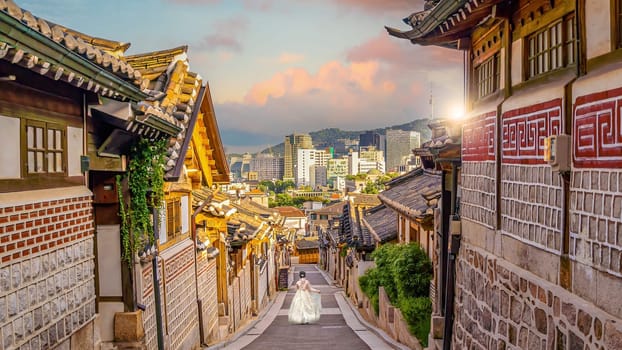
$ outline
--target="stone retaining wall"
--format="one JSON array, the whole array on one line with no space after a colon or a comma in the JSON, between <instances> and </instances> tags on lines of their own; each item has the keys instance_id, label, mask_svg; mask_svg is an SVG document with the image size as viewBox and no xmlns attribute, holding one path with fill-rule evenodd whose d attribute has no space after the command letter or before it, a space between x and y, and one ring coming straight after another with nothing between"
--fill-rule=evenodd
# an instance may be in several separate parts
<instances>
[{"instance_id":1,"label":"stone retaining wall","mask_svg":"<svg viewBox=\"0 0 622 350\"><path fill-rule=\"evenodd\" d=\"M454 349L604 349L622 349L622 320L605 312L589 302L567 291L509 263L502 259L476 247L463 243L457 262L456 280L455 317L452 345Z\"/></svg>"}]
</instances>

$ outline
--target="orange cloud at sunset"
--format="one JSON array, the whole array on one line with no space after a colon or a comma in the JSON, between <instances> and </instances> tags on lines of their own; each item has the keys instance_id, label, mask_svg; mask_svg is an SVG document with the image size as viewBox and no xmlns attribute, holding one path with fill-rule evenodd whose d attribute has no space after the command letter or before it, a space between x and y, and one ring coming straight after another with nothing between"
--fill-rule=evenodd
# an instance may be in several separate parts
<instances>
[{"instance_id":1,"label":"orange cloud at sunset","mask_svg":"<svg viewBox=\"0 0 622 350\"><path fill-rule=\"evenodd\" d=\"M383 95L392 93L395 89L395 84L388 80L378 80L379 64L376 62L362 62L345 65L337 61L332 61L323 65L314 76L310 74L305 70L300 68L294 68L278 73L268 80L257 84L251 88L245 97L244 101L249 104L264 105L270 99L280 98L286 95L292 96L322 92L329 92L336 99L347 102L349 96L358 92L375 93Z\"/></svg>"}]
</instances>

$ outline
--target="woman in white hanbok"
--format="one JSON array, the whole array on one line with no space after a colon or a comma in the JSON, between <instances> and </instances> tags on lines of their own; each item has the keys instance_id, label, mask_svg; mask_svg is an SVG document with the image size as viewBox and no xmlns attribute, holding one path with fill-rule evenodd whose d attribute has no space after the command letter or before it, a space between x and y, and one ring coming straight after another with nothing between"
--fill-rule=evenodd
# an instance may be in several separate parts
<instances>
[{"instance_id":1,"label":"woman in white hanbok","mask_svg":"<svg viewBox=\"0 0 622 350\"><path fill-rule=\"evenodd\" d=\"M303 270L299 274L300 278L296 283L296 293L292 300L288 315L289 322L293 324L303 324L314 323L318 321L320 317L321 307L321 301L320 290L313 288L309 281L305 278L306 274Z\"/></svg>"}]
</instances>

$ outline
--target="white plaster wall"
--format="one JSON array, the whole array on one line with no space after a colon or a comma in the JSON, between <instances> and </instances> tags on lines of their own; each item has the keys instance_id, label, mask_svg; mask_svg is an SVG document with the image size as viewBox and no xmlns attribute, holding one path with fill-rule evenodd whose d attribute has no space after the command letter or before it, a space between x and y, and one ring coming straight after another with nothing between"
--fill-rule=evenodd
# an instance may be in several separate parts
<instances>
[{"instance_id":1,"label":"white plaster wall","mask_svg":"<svg viewBox=\"0 0 622 350\"><path fill-rule=\"evenodd\" d=\"M119 225L97 225L97 245L99 253L98 265L99 289L100 296L110 296L117 297L123 295L122 288L122 283L120 274L121 268L120 229Z\"/></svg>"},{"instance_id":2,"label":"white plaster wall","mask_svg":"<svg viewBox=\"0 0 622 350\"><path fill-rule=\"evenodd\" d=\"M622 86L622 66L615 64L617 65L609 65L605 67L602 67L596 70L591 70L587 75L580 78L572 85L573 92L573 97L583 96L591 93L610 90L618 88Z\"/></svg>"},{"instance_id":3,"label":"white plaster wall","mask_svg":"<svg viewBox=\"0 0 622 350\"><path fill-rule=\"evenodd\" d=\"M187 196L182 196L181 199L181 211L182 215L181 217L182 233L184 234L189 232L190 231L189 218L190 214L189 201L189 197Z\"/></svg>"},{"instance_id":4,"label":"white plaster wall","mask_svg":"<svg viewBox=\"0 0 622 350\"><path fill-rule=\"evenodd\" d=\"M537 85L537 87L526 89L521 89L510 98L503 102L502 109L503 113L507 111L549 101L553 99L564 97L564 87L573 79L575 74L574 70L566 72L563 76L553 76Z\"/></svg>"},{"instance_id":5,"label":"white plaster wall","mask_svg":"<svg viewBox=\"0 0 622 350\"><path fill-rule=\"evenodd\" d=\"M82 176L81 170L80 157L83 153L83 128L67 127L67 148L68 170L68 176Z\"/></svg>"},{"instance_id":6,"label":"white plaster wall","mask_svg":"<svg viewBox=\"0 0 622 350\"><path fill-rule=\"evenodd\" d=\"M4 149L7 150L20 150L20 119L2 116L0 116L0 140L2 140ZM20 152L10 151L1 151L0 156L0 179L11 179L20 178L21 174L20 157Z\"/></svg>"},{"instance_id":7,"label":"white plaster wall","mask_svg":"<svg viewBox=\"0 0 622 350\"><path fill-rule=\"evenodd\" d=\"M609 1L599 0L586 0L586 26L587 48L587 58L590 59L610 52L611 48L611 20L610 16L611 6Z\"/></svg>"},{"instance_id":8,"label":"white plaster wall","mask_svg":"<svg viewBox=\"0 0 622 350\"><path fill-rule=\"evenodd\" d=\"M511 80L512 87L523 82L523 59L522 61L523 54L523 40L522 38L512 42L512 46L511 65L509 69L511 69Z\"/></svg>"}]
</instances>

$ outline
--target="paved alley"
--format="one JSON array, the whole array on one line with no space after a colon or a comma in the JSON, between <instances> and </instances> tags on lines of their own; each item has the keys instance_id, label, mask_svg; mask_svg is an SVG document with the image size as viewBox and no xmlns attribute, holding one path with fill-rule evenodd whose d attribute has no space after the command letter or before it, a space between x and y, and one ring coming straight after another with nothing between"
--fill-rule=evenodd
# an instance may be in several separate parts
<instances>
[{"instance_id":1,"label":"paved alley","mask_svg":"<svg viewBox=\"0 0 622 350\"><path fill-rule=\"evenodd\" d=\"M266 349L327 349L331 348L340 349L375 349L395 349L400 347L387 343L378 335L359 321L340 288L330 285L320 270L314 265L295 265L292 269L293 280L290 280L290 285L294 285L298 278L298 272L304 270L307 274L307 279L312 283L314 287L320 289L322 294L322 309L320 321L316 324L302 325L292 325L288 323L288 310L295 293L295 287L289 289L287 293L280 293L270 309L254 326L234 341L221 348L226 349L245 349L249 350Z\"/></svg>"}]
</instances>

